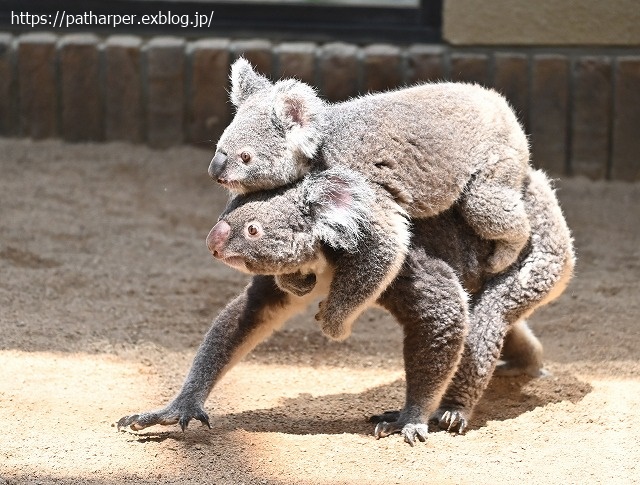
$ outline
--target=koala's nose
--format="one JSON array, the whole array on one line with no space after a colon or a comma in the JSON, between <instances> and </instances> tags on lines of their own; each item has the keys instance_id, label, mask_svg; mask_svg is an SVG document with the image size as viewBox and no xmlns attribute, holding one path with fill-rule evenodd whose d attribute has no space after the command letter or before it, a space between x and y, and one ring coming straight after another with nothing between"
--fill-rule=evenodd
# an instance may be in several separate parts
<instances>
[{"instance_id":1,"label":"koala's nose","mask_svg":"<svg viewBox=\"0 0 640 485\"><path fill-rule=\"evenodd\" d=\"M209 233L206 239L206 243L209 250L215 258L220 259L223 257L223 249L225 244L228 239L231 229L228 223L223 220L219 220Z\"/></svg>"},{"instance_id":2,"label":"koala's nose","mask_svg":"<svg viewBox=\"0 0 640 485\"><path fill-rule=\"evenodd\" d=\"M226 166L227 159L227 155L223 153L218 151L211 160L208 171L209 176L214 180L220 182L221 180L221 176Z\"/></svg>"}]
</instances>

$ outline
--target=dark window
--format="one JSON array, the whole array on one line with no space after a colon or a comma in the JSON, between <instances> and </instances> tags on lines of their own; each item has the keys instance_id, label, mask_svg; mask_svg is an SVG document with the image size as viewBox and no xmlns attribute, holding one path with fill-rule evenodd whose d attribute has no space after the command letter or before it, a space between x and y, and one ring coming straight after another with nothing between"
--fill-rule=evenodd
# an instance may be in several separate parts
<instances>
[{"instance_id":1,"label":"dark window","mask_svg":"<svg viewBox=\"0 0 640 485\"><path fill-rule=\"evenodd\" d=\"M316 41L345 40L353 42L373 42L386 41L398 43L419 42L436 42L440 40L442 0L272 0L268 1L148 0L69 0L57 2L50 0L0 0L0 29L15 32L49 31L66 32L89 31L105 35L114 34L132 34L145 35L168 34L196 37L225 36L235 38L262 36L278 40L312 40ZM114 26L116 15L122 16L122 22Z\"/></svg>"}]
</instances>

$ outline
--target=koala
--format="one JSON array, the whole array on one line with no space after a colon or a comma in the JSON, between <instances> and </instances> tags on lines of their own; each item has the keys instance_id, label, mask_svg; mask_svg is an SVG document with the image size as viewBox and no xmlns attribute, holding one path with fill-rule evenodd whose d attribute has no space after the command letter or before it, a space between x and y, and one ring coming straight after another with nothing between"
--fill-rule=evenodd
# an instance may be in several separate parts
<instances>
[{"instance_id":1,"label":"koala","mask_svg":"<svg viewBox=\"0 0 640 485\"><path fill-rule=\"evenodd\" d=\"M274 275L276 284L281 288L298 296L309 293L316 286L316 274L323 274L329 292L316 317L324 333L331 338L341 341L350 335L353 320L347 311L370 297L370 280L383 285L381 292L391 280L385 281L389 265L396 264L395 241L387 236L402 229L375 220L375 207L386 207L385 211L390 215L397 206L375 191L359 173L340 167L334 167L323 171L310 173L297 184L269 191L256 192L233 198L208 236L207 245L214 256L230 266L247 273ZM335 318L326 318L323 314L324 306L335 301ZM393 221L409 224L405 217L392 218ZM326 258L331 258L330 266Z\"/></svg>"},{"instance_id":2,"label":"koala","mask_svg":"<svg viewBox=\"0 0 640 485\"><path fill-rule=\"evenodd\" d=\"M469 224L459 204L432 218L415 220L408 254L396 278L384 290L375 302L396 317L404 332L404 359L406 378L406 399L403 409L374 416L376 439L400 432L409 444L426 440L430 424L457 434L465 432L474 409L494 371L506 375L539 375L542 371L542 347L524 321L536 308L560 296L571 277L574 263L572 238L547 177L540 171L530 171L523 184L523 201L533 234L513 265L495 276L490 265L494 243L479 236ZM293 315L306 309L316 298L326 295L335 276L335 253L350 250L355 237L366 237L357 229L370 215L371 207L361 179L346 170L330 170L307 175L299 183L267 193L250 193L234 199L206 239L213 256L242 271L256 272L246 289L220 312L203 340L179 394L163 409L121 417L116 426L140 430L156 424L179 424L184 431L192 418L211 426L203 404L215 385L230 368ZM297 273L301 284L298 296L279 287L275 275ZM352 277L359 283L366 281L364 268L355 268ZM338 246L334 238L348 240L345 247ZM369 241L360 240L357 247L372 247ZM311 270L315 276L304 283ZM339 217L341 210L349 220Z\"/></svg>"},{"instance_id":3,"label":"koala","mask_svg":"<svg viewBox=\"0 0 640 485\"><path fill-rule=\"evenodd\" d=\"M330 326L347 330L363 309L375 301L401 268L409 246L410 230L405 214L412 218L427 218L443 212L459 200L458 209L478 235L494 242L494 250L489 260L488 270L496 274L513 263L529 237L530 229L520 194L522 183L529 168L528 141L516 117L504 98L495 92L476 85L457 83L425 84L399 90L365 96L335 104L324 103L309 85L289 78L273 83L255 72L245 59L240 58L232 65L230 98L237 111L232 122L223 132L209 168L210 176L233 193L240 194L282 187L299 180L306 174L338 166L352 169L365 176L378 192L376 209L372 221L386 233L387 244L365 259L362 254L346 253L342 255L344 265L350 269L358 264L377 265L383 270L371 275L365 292L349 280L342 281L342 274L336 274L332 290L321 304L318 317ZM300 280L281 278L280 285L291 284L290 290L296 292Z\"/></svg>"}]
</instances>

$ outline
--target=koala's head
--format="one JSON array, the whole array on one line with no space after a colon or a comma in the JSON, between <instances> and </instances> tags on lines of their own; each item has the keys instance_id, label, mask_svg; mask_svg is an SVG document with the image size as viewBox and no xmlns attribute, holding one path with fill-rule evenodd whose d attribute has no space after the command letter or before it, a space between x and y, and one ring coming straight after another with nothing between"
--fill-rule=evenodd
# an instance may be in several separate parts
<instances>
[{"instance_id":1,"label":"koala's head","mask_svg":"<svg viewBox=\"0 0 640 485\"><path fill-rule=\"evenodd\" d=\"M237 111L232 122L225 130L218 143L216 153L209 166L209 175L234 193L243 193L281 187L300 179L310 170L311 162L321 141L324 104L313 89L307 84L290 79L272 83L266 78L256 73L246 59L240 58L231 67L231 100Z\"/></svg>"},{"instance_id":2,"label":"koala's head","mask_svg":"<svg viewBox=\"0 0 640 485\"><path fill-rule=\"evenodd\" d=\"M374 202L374 193L360 174L341 168L333 168L322 172L309 174L296 184L280 189L236 196L229 204L207 237L207 245L214 257L239 270L255 274L281 274L292 273L302 269L313 269L322 257L321 246L325 244L335 249L345 251L356 251L361 240L365 239L370 229L371 213Z\"/></svg>"}]
</instances>

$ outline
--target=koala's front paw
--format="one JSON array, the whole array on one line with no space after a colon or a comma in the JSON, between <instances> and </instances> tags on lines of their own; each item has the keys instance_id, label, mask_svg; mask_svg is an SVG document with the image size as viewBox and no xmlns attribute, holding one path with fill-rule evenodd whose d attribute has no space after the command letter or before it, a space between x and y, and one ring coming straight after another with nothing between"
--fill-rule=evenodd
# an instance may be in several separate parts
<instances>
[{"instance_id":1,"label":"koala's front paw","mask_svg":"<svg viewBox=\"0 0 640 485\"><path fill-rule=\"evenodd\" d=\"M459 434L463 434L468 425L470 413L464 409L449 408L440 406L430 418L430 422L449 432Z\"/></svg>"},{"instance_id":2,"label":"koala's front paw","mask_svg":"<svg viewBox=\"0 0 640 485\"><path fill-rule=\"evenodd\" d=\"M314 288L316 284L316 275L312 273L304 275L300 271L290 274L275 275L275 281L278 287L283 290L296 296L301 297L311 292Z\"/></svg>"},{"instance_id":3,"label":"koala's front paw","mask_svg":"<svg viewBox=\"0 0 640 485\"><path fill-rule=\"evenodd\" d=\"M184 432L192 418L196 419L205 425L211 428L208 415L204 410L201 405L182 399L178 398L166 407L160 410L126 416L117 421L117 429L119 430L128 426L133 430L138 431L153 425L169 425L178 423Z\"/></svg>"},{"instance_id":4,"label":"koala's front paw","mask_svg":"<svg viewBox=\"0 0 640 485\"><path fill-rule=\"evenodd\" d=\"M345 340L350 334L350 328L345 323L344 317L337 312L333 311L327 301L328 300L324 300L319 303L319 310L315 317L315 319L319 322L322 332L331 339L338 340Z\"/></svg>"}]
</instances>

